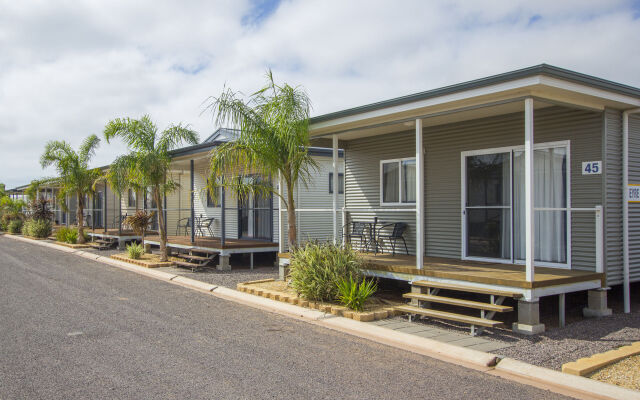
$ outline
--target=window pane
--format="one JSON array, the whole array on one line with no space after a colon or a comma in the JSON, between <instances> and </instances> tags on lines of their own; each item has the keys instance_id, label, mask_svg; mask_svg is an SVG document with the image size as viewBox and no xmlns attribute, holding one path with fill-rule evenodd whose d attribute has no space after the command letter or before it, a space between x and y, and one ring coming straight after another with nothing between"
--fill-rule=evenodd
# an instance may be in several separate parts
<instances>
[{"instance_id":1,"label":"window pane","mask_svg":"<svg viewBox=\"0 0 640 400\"><path fill-rule=\"evenodd\" d=\"M488 209L467 209L467 256L478 257L497 258L510 259L510 209Z\"/></svg>"},{"instance_id":2,"label":"window pane","mask_svg":"<svg viewBox=\"0 0 640 400\"><path fill-rule=\"evenodd\" d=\"M497 153L484 155L470 156L466 158L467 188L467 206L510 206L510 153Z\"/></svg>"},{"instance_id":3,"label":"window pane","mask_svg":"<svg viewBox=\"0 0 640 400\"><path fill-rule=\"evenodd\" d=\"M558 148L536 149L534 153L534 206L538 208L566 208L567 185L566 178L566 147ZM539 261L559 263L567 263L567 247L566 238L567 216L566 211L555 211L535 210L534 214L535 250L535 260ZM526 256L525 247L525 220L524 151L514 152L514 255L516 259L524 260Z\"/></svg>"},{"instance_id":4,"label":"window pane","mask_svg":"<svg viewBox=\"0 0 640 400\"><path fill-rule=\"evenodd\" d=\"M390 162L388 163L383 163L383 202L388 203L395 203L399 202L399 162Z\"/></svg>"},{"instance_id":5,"label":"window pane","mask_svg":"<svg viewBox=\"0 0 640 400\"><path fill-rule=\"evenodd\" d=\"M402 162L402 202L407 203L411 203L416 201L416 160L406 160Z\"/></svg>"}]
</instances>

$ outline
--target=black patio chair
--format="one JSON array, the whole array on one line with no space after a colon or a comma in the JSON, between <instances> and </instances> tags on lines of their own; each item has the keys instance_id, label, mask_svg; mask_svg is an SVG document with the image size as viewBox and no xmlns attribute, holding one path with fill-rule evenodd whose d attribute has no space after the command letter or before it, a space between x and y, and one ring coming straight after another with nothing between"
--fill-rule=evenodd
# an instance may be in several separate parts
<instances>
[{"instance_id":1,"label":"black patio chair","mask_svg":"<svg viewBox=\"0 0 640 400\"><path fill-rule=\"evenodd\" d=\"M190 229L191 225L191 219L190 217L186 217L178 220L177 223L176 232L176 236L178 236L180 230L183 229L184 231L184 236L188 235L188 230Z\"/></svg>"},{"instance_id":2,"label":"black patio chair","mask_svg":"<svg viewBox=\"0 0 640 400\"><path fill-rule=\"evenodd\" d=\"M409 255L408 248L405 240L403 236L406 230L408 225L403 222L398 222L382 225L378 230L378 240L382 240L386 239L391 243L392 247L392 255L395 256L396 243L398 240L402 240L405 248L406 254ZM393 228L390 234L383 234L382 230L390 227L394 227Z\"/></svg>"},{"instance_id":3,"label":"black patio chair","mask_svg":"<svg viewBox=\"0 0 640 400\"><path fill-rule=\"evenodd\" d=\"M215 218L211 217L211 218L200 219L197 226L199 233L200 231L201 236L206 236L205 234L205 230L208 232L210 237L214 236L213 228L212 226L215 219Z\"/></svg>"},{"instance_id":4,"label":"black patio chair","mask_svg":"<svg viewBox=\"0 0 640 400\"><path fill-rule=\"evenodd\" d=\"M365 230L367 229L367 224L363 222L352 221L351 226L351 232L347 229L348 225L343 226L343 230L345 238L345 241L351 242L352 238L359 238L360 242L360 246L361 250L364 248L368 249L366 238Z\"/></svg>"}]
</instances>

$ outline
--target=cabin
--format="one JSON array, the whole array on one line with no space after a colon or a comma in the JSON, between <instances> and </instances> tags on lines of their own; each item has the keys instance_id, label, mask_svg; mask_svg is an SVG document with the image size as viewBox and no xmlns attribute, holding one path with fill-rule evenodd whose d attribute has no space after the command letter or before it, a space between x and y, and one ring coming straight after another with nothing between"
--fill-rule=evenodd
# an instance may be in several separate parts
<instances>
[{"instance_id":1,"label":"cabin","mask_svg":"<svg viewBox=\"0 0 640 400\"><path fill-rule=\"evenodd\" d=\"M286 242L286 210L277 197L259 198L243 198L237 194L223 191L216 196L211 196L207 189L208 170L210 154L217 146L235 139L238 133L234 130L221 128L199 144L171 151L170 178L178 183L178 188L163 199L164 216L167 223L168 246L175 255L185 258L183 266L195 268L217 260L217 268L221 270L231 269L231 258L247 257L252 269L255 254L266 254L272 257L275 264L277 253L284 245L280 238ZM141 193L130 189L120 197L105 183L97 183L94 199L87 199L85 213L87 217L88 234L100 243L107 245L112 244L121 248L129 241L140 240L139 236L123 223L125 218L139 210L158 211L150 193ZM308 185L298 184L294 198L298 206L307 208L322 207L323 212L331 210L325 205L332 202L333 162L332 149L313 147L308 150L318 165ZM326 240L332 236L332 222L320 213L298 216L299 238L306 240ZM144 242L153 246L159 246L158 221L156 217ZM343 173L342 150L338 154L338 183L343 183ZM75 223L75 200L70 198L70 212L67 219L71 224ZM272 184L278 185L277 179L272 178ZM341 185L339 199L343 201ZM253 177L257 179L269 179L269 177Z\"/></svg>"},{"instance_id":2,"label":"cabin","mask_svg":"<svg viewBox=\"0 0 640 400\"><path fill-rule=\"evenodd\" d=\"M495 326L489 317L508 308L499 305L506 296L517 299L517 320L512 330L531 335L545 330L539 319L539 298L559 295L559 317L563 322L565 293L589 291L584 316L603 316L612 313L607 307L607 290L613 285L624 285L625 311L629 311L629 283L640 280L640 168L640 89L544 64L319 116L311 118L310 133L314 145L344 149L344 208L332 208L333 215L342 215L348 229L343 232L334 217L335 240L349 240L365 252L367 275L410 282L412 291L404 296L413 302L400 310L408 314L462 321L478 327ZM430 308L435 303L457 303L480 310L480 318L468 318ZM455 294L482 293L491 298L484 306L457 299ZM392 255L389 245L392 237L400 236L402 240ZM376 228L384 225L401 229L401 235ZM439 290L447 290L451 297L439 296Z\"/></svg>"}]
</instances>

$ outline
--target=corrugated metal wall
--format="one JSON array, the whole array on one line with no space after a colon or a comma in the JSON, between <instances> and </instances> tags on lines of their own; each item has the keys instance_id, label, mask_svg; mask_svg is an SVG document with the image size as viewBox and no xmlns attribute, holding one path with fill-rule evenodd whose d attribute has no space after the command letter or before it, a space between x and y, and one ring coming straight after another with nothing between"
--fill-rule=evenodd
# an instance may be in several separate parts
<instances>
[{"instance_id":1,"label":"corrugated metal wall","mask_svg":"<svg viewBox=\"0 0 640 400\"><path fill-rule=\"evenodd\" d=\"M630 278L631 282L640 281L640 203L629 203L629 256ZM634 114L629 117L629 184L640 184L640 116Z\"/></svg>"},{"instance_id":2,"label":"corrugated metal wall","mask_svg":"<svg viewBox=\"0 0 640 400\"><path fill-rule=\"evenodd\" d=\"M607 109L604 114L604 159L604 170L603 179L606 187L605 198L605 259L608 285L617 284L622 282L622 206L622 119L620 111Z\"/></svg>"},{"instance_id":3,"label":"corrugated metal wall","mask_svg":"<svg viewBox=\"0 0 640 400\"><path fill-rule=\"evenodd\" d=\"M522 112L506 115L433 127L424 128L425 166L425 196L426 256L456 258L461 257L461 152L507 146L521 146L524 140L524 116ZM602 117L600 113L556 107L535 110L534 116L535 143L571 140L571 194L573 207L592 207L602 203L602 184L599 176L581 176L581 162L600 160L602 152ZM346 163L347 207L380 207L380 160L415 156L415 139L413 131L392 134L359 139L347 142ZM574 268L595 269L594 234L594 213L574 213L572 220L572 259ZM376 213L381 219L407 222L410 227L406 237L411 250L415 250L415 215L412 211L404 213ZM352 213L355 219L372 220L374 213Z\"/></svg>"}]
</instances>

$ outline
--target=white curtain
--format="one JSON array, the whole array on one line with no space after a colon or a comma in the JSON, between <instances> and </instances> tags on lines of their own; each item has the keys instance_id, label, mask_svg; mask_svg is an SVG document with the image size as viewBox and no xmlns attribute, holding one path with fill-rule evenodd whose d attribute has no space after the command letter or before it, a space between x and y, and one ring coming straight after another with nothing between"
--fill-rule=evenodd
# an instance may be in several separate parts
<instances>
[{"instance_id":1,"label":"white curtain","mask_svg":"<svg viewBox=\"0 0 640 400\"><path fill-rule=\"evenodd\" d=\"M399 164L400 163L396 162L383 163L383 201L392 203L399 201Z\"/></svg>"},{"instance_id":2,"label":"white curtain","mask_svg":"<svg viewBox=\"0 0 640 400\"><path fill-rule=\"evenodd\" d=\"M566 208L566 148L549 148L547 149L536 149L534 153L534 208ZM567 249L566 236L566 210L554 211L538 210L534 212L535 235L535 260L558 263L566 262ZM524 175L524 152L514 152L514 245L515 259L521 260L525 259L525 198Z\"/></svg>"},{"instance_id":3,"label":"white curtain","mask_svg":"<svg viewBox=\"0 0 640 400\"><path fill-rule=\"evenodd\" d=\"M402 202L416 202L416 160L406 160L402 162L403 186L403 191Z\"/></svg>"}]
</instances>

